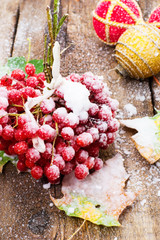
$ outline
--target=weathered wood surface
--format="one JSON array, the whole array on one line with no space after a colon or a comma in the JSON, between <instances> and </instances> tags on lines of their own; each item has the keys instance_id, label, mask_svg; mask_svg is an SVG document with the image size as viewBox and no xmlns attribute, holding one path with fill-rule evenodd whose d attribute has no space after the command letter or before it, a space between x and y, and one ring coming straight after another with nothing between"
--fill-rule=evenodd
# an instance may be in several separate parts
<instances>
[{"instance_id":1,"label":"weathered wood surface","mask_svg":"<svg viewBox=\"0 0 160 240\"><path fill-rule=\"evenodd\" d=\"M119 100L120 104L119 118L128 118L128 112L124 111L124 106L129 103L133 104L137 110L136 116L140 117L148 115L152 116L154 111L154 107L160 108L159 100L160 92L160 87L151 79L143 81L135 81L128 78L121 78L117 81L119 75L113 71L107 72L117 65L114 58L114 48L108 47L99 41L93 30L91 12L95 8L97 1L93 0L62 0L61 3L62 8L61 13L69 12L69 18L60 35L60 41L64 47L72 43L72 46L62 55L62 74L66 75L72 72L82 73L86 71L91 71L96 74L103 75L111 90L113 96ZM83 220L68 217L51 204L48 190L43 189L43 181L36 181L28 174L18 174L15 168L9 163L4 169L3 173L0 177L0 240L16 239L21 240L30 240L34 239L39 240L67 240L80 225ZM140 194L135 203L124 211L120 218L122 228L108 228L87 223L77 235L72 239L77 240L83 239L86 240L104 240L109 239L114 240L156 240L160 239L160 209L158 193L159 185L159 170L157 165L150 166L139 154L135 148L130 138L133 132L121 127L116 143L107 151L103 153L103 158L106 159L114 154L117 149L121 151L125 159L125 163L126 170L131 174L128 184L128 189L140 190ZM0 57L1 61L5 61L8 56L27 56L28 48L27 38L30 37L32 41L31 58L41 58L43 54L43 35L46 29L46 20L45 9L47 5L53 5L52 1L37 0L13 1L1 0L0 17L0 24L1 28L0 35ZM160 4L160 0L139 0L145 21L153 8ZM51 194L55 196L60 195L60 186L52 186L51 190Z\"/></svg>"}]
</instances>

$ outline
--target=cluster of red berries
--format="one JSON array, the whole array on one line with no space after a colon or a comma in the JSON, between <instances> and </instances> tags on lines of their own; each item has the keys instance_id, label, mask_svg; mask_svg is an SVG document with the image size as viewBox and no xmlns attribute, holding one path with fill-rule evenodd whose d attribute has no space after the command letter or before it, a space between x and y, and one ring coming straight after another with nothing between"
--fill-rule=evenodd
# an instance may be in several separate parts
<instances>
[{"instance_id":1,"label":"cluster of red berries","mask_svg":"<svg viewBox=\"0 0 160 240\"><path fill-rule=\"evenodd\" d=\"M28 97L33 98L37 97L43 94L43 89L45 85L45 77L44 73L35 74L35 66L29 63L25 67L26 75L22 70L18 69L12 71L11 76L6 75L1 78L0 83L0 150L4 150L8 155L18 155L17 167L19 171L26 171L31 168L31 174L35 179L39 179L44 175L48 178L49 182L54 183L58 182L61 174L64 175L68 174L74 170L76 178L83 179L88 175L91 169L98 170L102 168L103 162L99 157L99 149L105 149L114 141L116 133L119 127L119 123L115 118L115 114L118 107L117 100L110 98L108 90L103 82L96 76L91 73L86 73L81 76L77 74L72 74L65 79L68 81L78 82L86 86L90 93L89 99L91 103L89 110L79 117L71 109L67 107L64 99L64 95L60 88L56 89L51 97L42 101L42 102L31 109L31 111L37 123L33 122L27 114L25 114L24 107ZM45 151L41 152L36 149L33 145L33 141L37 136L44 141L45 147Z\"/></svg>"}]
</instances>

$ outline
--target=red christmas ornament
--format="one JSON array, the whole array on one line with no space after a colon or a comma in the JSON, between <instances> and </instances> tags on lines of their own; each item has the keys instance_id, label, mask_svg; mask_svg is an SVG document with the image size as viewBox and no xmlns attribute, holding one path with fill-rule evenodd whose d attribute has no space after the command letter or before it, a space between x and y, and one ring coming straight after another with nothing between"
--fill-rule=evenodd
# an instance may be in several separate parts
<instances>
[{"instance_id":1,"label":"red christmas ornament","mask_svg":"<svg viewBox=\"0 0 160 240\"><path fill-rule=\"evenodd\" d=\"M149 18L148 22L159 28L160 28L160 5L154 9L151 14Z\"/></svg>"},{"instance_id":2,"label":"red christmas ornament","mask_svg":"<svg viewBox=\"0 0 160 240\"><path fill-rule=\"evenodd\" d=\"M93 13L93 25L96 32L99 38L104 42L110 45L115 45L117 42L119 38L123 33L123 32L131 26L134 25L142 19L142 14L140 9L138 5L135 0L101 0L98 4L94 12Z\"/></svg>"}]
</instances>

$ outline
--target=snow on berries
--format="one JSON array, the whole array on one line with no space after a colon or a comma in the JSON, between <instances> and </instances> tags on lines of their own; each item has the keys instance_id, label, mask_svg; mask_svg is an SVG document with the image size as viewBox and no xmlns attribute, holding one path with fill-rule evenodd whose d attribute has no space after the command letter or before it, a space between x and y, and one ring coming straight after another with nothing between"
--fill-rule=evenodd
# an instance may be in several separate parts
<instances>
[{"instance_id":1,"label":"snow on berries","mask_svg":"<svg viewBox=\"0 0 160 240\"><path fill-rule=\"evenodd\" d=\"M73 171L77 179L84 179L91 172L101 169L103 166L103 161L99 156L100 149L106 149L114 140L119 126L119 122L115 117L118 106L118 101L111 98L107 85L103 82L102 78L97 76L90 72L85 73L81 75L73 73L65 78L62 78L58 72L53 74L53 78L51 83L47 83L44 72L35 75L36 69L33 64L27 63L25 68L25 72L19 69L12 70L11 76L5 75L0 80L0 150L4 150L8 154L18 156L17 169L22 172L27 171L29 168L33 177L38 180L45 175L50 183L58 183L61 175L66 175ZM55 64L57 62L55 57Z\"/></svg>"}]
</instances>

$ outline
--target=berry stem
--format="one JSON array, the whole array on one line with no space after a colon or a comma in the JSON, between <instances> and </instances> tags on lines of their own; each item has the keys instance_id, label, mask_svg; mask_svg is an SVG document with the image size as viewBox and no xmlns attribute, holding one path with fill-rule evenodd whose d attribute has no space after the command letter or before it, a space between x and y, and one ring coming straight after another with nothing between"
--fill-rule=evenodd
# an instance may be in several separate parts
<instances>
[{"instance_id":1,"label":"berry stem","mask_svg":"<svg viewBox=\"0 0 160 240\"><path fill-rule=\"evenodd\" d=\"M54 155L54 148L56 140L57 137L59 133L58 124L59 123L55 122L56 134L56 135L53 141L52 149L52 153L51 164L49 165L53 165Z\"/></svg>"},{"instance_id":2,"label":"berry stem","mask_svg":"<svg viewBox=\"0 0 160 240\"><path fill-rule=\"evenodd\" d=\"M47 45L47 36L45 35L44 54L44 58L43 62L44 68L44 72L48 83L50 83L52 79L52 67L54 60L52 51L55 44L56 39L59 32L62 26L68 15L69 14L65 14L58 22L59 8L60 0L54 0L54 5L53 14L53 18L52 15L51 10L49 6L47 6L47 10L46 8L47 14L48 29L50 40L50 41Z\"/></svg>"},{"instance_id":3,"label":"berry stem","mask_svg":"<svg viewBox=\"0 0 160 240\"><path fill-rule=\"evenodd\" d=\"M53 21L50 8L48 5L46 10L47 12L47 16L48 28L51 44L53 48L54 42L53 30L52 23Z\"/></svg>"},{"instance_id":4,"label":"berry stem","mask_svg":"<svg viewBox=\"0 0 160 240\"><path fill-rule=\"evenodd\" d=\"M27 62L27 64L30 60L31 48L31 40L32 39L28 38L27 39L29 43L28 55Z\"/></svg>"}]
</instances>

